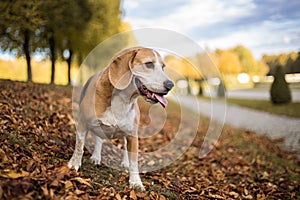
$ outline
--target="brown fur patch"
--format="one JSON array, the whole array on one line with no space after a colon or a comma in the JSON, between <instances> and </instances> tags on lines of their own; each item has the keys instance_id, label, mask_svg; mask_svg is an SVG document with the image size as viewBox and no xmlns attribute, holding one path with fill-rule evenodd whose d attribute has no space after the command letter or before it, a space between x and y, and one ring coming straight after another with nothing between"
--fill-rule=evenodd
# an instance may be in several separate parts
<instances>
[{"instance_id":1,"label":"brown fur patch","mask_svg":"<svg viewBox=\"0 0 300 200\"><path fill-rule=\"evenodd\" d=\"M152 49L144 48L143 49L139 49L135 57L133 62L133 66L135 65L142 64L147 62L151 62L155 63L156 62L156 58ZM162 65L163 63L163 61L159 54L157 54L159 63Z\"/></svg>"},{"instance_id":2,"label":"brown fur patch","mask_svg":"<svg viewBox=\"0 0 300 200\"><path fill-rule=\"evenodd\" d=\"M108 73L108 67L102 74L99 78L98 82L96 86L95 97L95 106L96 116L99 118L101 118L106 109L111 106L111 101L112 95L114 88L110 81L109 82Z\"/></svg>"}]
</instances>

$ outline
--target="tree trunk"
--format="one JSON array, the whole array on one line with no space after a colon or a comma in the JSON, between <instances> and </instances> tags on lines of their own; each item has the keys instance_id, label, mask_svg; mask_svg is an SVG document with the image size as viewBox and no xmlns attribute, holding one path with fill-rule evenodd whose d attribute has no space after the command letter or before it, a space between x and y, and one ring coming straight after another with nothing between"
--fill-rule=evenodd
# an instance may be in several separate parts
<instances>
[{"instance_id":1,"label":"tree trunk","mask_svg":"<svg viewBox=\"0 0 300 200\"><path fill-rule=\"evenodd\" d=\"M190 78L188 77L186 78L187 82L187 94L190 95L191 93L190 80Z\"/></svg>"},{"instance_id":2,"label":"tree trunk","mask_svg":"<svg viewBox=\"0 0 300 200\"><path fill-rule=\"evenodd\" d=\"M51 65L51 77L50 84L54 84L55 76L55 61L56 59L55 52L56 54L55 49L55 40L53 36L51 36L49 40L50 53Z\"/></svg>"},{"instance_id":3,"label":"tree trunk","mask_svg":"<svg viewBox=\"0 0 300 200\"><path fill-rule=\"evenodd\" d=\"M28 82L32 82L32 75L31 64L30 47L30 35L28 30L25 30L24 33L24 37L23 50L25 55L27 66L27 80Z\"/></svg>"},{"instance_id":4,"label":"tree trunk","mask_svg":"<svg viewBox=\"0 0 300 200\"><path fill-rule=\"evenodd\" d=\"M225 90L226 92L225 86L222 80L219 81L221 81L219 85L218 84L217 95L219 97L225 97Z\"/></svg>"},{"instance_id":5,"label":"tree trunk","mask_svg":"<svg viewBox=\"0 0 300 200\"><path fill-rule=\"evenodd\" d=\"M203 91L202 80L199 80L198 83L199 85L198 96L203 96Z\"/></svg>"},{"instance_id":6,"label":"tree trunk","mask_svg":"<svg viewBox=\"0 0 300 200\"><path fill-rule=\"evenodd\" d=\"M69 50L69 56L67 60L68 68L68 85L71 85L71 64L73 56L73 51L71 50Z\"/></svg>"}]
</instances>

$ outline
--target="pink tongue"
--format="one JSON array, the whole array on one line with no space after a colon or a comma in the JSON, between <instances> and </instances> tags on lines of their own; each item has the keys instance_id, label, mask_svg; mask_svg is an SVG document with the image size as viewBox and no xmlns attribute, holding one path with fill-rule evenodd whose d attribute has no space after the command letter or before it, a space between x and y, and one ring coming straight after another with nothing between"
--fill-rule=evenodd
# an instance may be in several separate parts
<instances>
[{"instance_id":1,"label":"pink tongue","mask_svg":"<svg viewBox=\"0 0 300 200\"><path fill-rule=\"evenodd\" d=\"M164 97L154 93L155 97L165 109L166 106L167 108L168 102Z\"/></svg>"}]
</instances>

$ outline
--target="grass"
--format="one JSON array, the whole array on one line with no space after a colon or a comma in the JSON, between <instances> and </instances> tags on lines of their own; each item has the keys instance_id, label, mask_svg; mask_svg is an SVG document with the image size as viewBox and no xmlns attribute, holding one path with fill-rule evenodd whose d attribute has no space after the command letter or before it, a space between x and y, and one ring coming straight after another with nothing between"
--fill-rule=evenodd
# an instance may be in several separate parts
<instances>
[{"instance_id":1,"label":"grass","mask_svg":"<svg viewBox=\"0 0 300 200\"><path fill-rule=\"evenodd\" d=\"M235 98L226 98L226 102L230 104L233 104L248 108L266 112L273 114L280 115L288 116L289 117L300 118L300 102L292 102L288 104L280 104L276 105L267 100L244 99ZM210 97L198 97L205 100L211 100Z\"/></svg>"},{"instance_id":2,"label":"grass","mask_svg":"<svg viewBox=\"0 0 300 200\"><path fill-rule=\"evenodd\" d=\"M287 104L283 104L275 105L270 102L271 101L263 100L254 100L244 99L228 98L227 101L228 103L246 107L253 109L254 109L267 112L274 114L281 115L283 115L291 117L300 118L300 102L294 102Z\"/></svg>"},{"instance_id":3,"label":"grass","mask_svg":"<svg viewBox=\"0 0 300 200\"><path fill-rule=\"evenodd\" d=\"M252 132L246 132L245 134L241 134L242 130L237 129L233 129L229 127L225 127L223 132L221 142L222 140L223 145L230 148L221 149L222 154L225 158L229 158L233 156L233 152L236 153L240 152L242 157L241 158L245 160L249 163L253 163L256 168L256 163L262 162L264 164L256 169L260 169L254 173L256 177L266 172L268 172L271 179L278 179L284 177L294 181L299 179L299 173L293 173L300 170L299 165L295 165L294 161L287 159L290 155L281 154L283 153L278 146L274 145L275 143L266 136L258 136ZM285 169L292 169L292 173L287 173ZM228 179L228 182L234 181L234 176L232 180Z\"/></svg>"}]
</instances>

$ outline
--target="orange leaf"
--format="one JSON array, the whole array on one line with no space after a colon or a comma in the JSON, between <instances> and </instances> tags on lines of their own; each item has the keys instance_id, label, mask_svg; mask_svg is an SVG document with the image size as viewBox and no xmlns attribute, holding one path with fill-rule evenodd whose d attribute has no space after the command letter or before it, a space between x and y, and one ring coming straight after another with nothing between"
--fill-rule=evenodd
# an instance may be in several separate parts
<instances>
[{"instance_id":1,"label":"orange leaf","mask_svg":"<svg viewBox=\"0 0 300 200\"><path fill-rule=\"evenodd\" d=\"M131 190L130 193L130 199L137 200L137 197L134 190Z\"/></svg>"},{"instance_id":2,"label":"orange leaf","mask_svg":"<svg viewBox=\"0 0 300 200\"><path fill-rule=\"evenodd\" d=\"M21 170L21 172L11 171L10 171L6 174L0 174L0 176L4 177L5 178L11 178L15 179L27 176L29 175L29 172Z\"/></svg>"},{"instance_id":3,"label":"orange leaf","mask_svg":"<svg viewBox=\"0 0 300 200\"><path fill-rule=\"evenodd\" d=\"M92 185L87 181L90 181L90 179L84 179L80 177L76 177L70 180L74 180L80 183L88 186L92 188Z\"/></svg>"},{"instance_id":4,"label":"orange leaf","mask_svg":"<svg viewBox=\"0 0 300 200\"><path fill-rule=\"evenodd\" d=\"M42 186L41 188L43 192L44 196L48 196L49 195L49 191L47 185Z\"/></svg>"},{"instance_id":5,"label":"orange leaf","mask_svg":"<svg viewBox=\"0 0 300 200\"><path fill-rule=\"evenodd\" d=\"M71 181L66 181L65 184L65 189L68 189L73 188L73 185Z\"/></svg>"},{"instance_id":6,"label":"orange leaf","mask_svg":"<svg viewBox=\"0 0 300 200\"><path fill-rule=\"evenodd\" d=\"M117 194L116 194L115 198L118 200L122 200L122 199L119 193Z\"/></svg>"}]
</instances>

